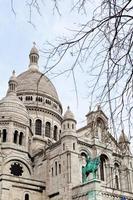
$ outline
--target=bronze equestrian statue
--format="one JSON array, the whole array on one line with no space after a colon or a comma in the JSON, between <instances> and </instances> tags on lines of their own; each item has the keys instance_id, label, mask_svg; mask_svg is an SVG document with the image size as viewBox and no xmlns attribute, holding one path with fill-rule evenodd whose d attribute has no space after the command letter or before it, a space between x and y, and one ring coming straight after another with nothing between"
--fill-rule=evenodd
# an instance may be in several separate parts
<instances>
[{"instance_id":1,"label":"bronze equestrian statue","mask_svg":"<svg viewBox=\"0 0 133 200\"><path fill-rule=\"evenodd\" d=\"M93 177L95 180L96 176L96 172L100 163L100 157L95 157L97 158L92 159L89 157L87 158L86 159L86 166L82 167L82 181L84 184L87 180L88 175L91 173L93 173Z\"/></svg>"}]
</instances>

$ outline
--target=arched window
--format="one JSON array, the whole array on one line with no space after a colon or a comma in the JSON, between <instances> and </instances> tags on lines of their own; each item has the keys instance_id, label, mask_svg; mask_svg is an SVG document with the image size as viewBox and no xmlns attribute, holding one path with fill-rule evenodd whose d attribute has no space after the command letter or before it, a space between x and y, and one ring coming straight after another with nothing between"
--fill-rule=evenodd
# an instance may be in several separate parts
<instances>
[{"instance_id":1,"label":"arched window","mask_svg":"<svg viewBox=\"0 0 133 200\"><path fill-rule=\"evenodd\" d=\"M119 182L118 175L115 175L115 183L116 189L119 189Z\"/></svg>"},{"instance_id":2,"label":"arched window","mask_svg":"<svg viewBox=\"0 0 133 200\"><path fill-rule=\"evenodd\" d=\"M57 175L57 160L55 163L55 175Z\"/></svg>"},{"instance_id":3,"label":"arched window","mask_svg":"<svg viewBox=\"0 0 133 200\"><path fill-rule=\"evenodd\" d=\"M59 130L59 141L61 137L61 130Z\"/></svg>"},{"instance_id":4,"label":"arched window","mask_svg":"<svg viewBox=\"0 0 133 200\"><path fill-rule=\"evenodd\" d=\"M61 164L59 164L59 174L61 174Z\"/></svg>"},{"instance_id":5,"label":"arched window","mask_svg":"<svg viewBox=\"0 0 133 200\"><path fill-rule=\"evenodd\" d=\"M106 163L108 159L107 156L102 154L100 157L100 176L102 181L105 181L105 174L106 176L105 167Z\"/></svg>"},{"instance_id":6,"label":"arched window","mask_svg":"<svg viewBox=\"0 0 133 200\"><path fill-rule=\"evenodd\" d=\"M42 121L39 119L37 119L35 123L35 134L37 135L41 135L42 133Z\"/></svg>"},{"instance_id":7,"label":"arched window","mask_svg":"<svg viewBox=\"0 0 133 200\"><path fill-rule=\"evenodd\" d=\"M75 150L75 143L73 143L73 150Z\"/></svg>"},{"instance_id":8,"label":"arched window","mask_svg":"<svg viewBox=\"0 0 133 200\"><path fill-rule=\"evenodd\" d=\"M56 125L54 126L53 139L57 141L57 135L58 129Z\"/></svg>"},{"instance_id":9,"label":"arched window","mask_svg":"<svg viewBox=\"0 0 133 200\"><path fill-rule=\"evenodd\" d=\"M120 164L116 163L114 165L114 174L115 184L115 188L118 189L119 189L119 165Z\"/></svg>"},{"instance_id":10,"label":"arched window","mask_svg":"<svg viewBox=\"0 0 133 200\"><path fill-rule=\"evenodd\" d=\"M53 170L53 166L52 169L52 177L54 175Z\"/></svg>"},{"instance_id":11,"label":"arched window","mask_svg":"<svg viewBox=\"0 0 133 200\"><path fill-rule=\"evenodd\" d=\"M45 131L45 136L50 138L51 125L50 122L46 122Z\"/></svg>"},{"instance_id":12,"label":"arched window","mask_svg":"<svg viewBox=\"0 0 133 200\"><path fill-rule=\"evenodd\" d=\"M72 124L72 129L74 129L74 124Z\"/></svg>"},{"instance_id":13,"label":"arched window","mask_svg":"<svg viewBox=\"0 0 133 200\"><path fill-rule=\"evenodd\" d=\"M83 152L82 151L81 156L82 160L81 161L82 163L81 164L83 168L86 164L87 154L88 153Z\"/></svg>"},{"instance_id":14,"label":"arched window","mask_svg":"<svg viewBox=\"0 0 133 200\"><path fill-rule=\"evenodd\" d=\"M63 150L65 150L65 143L63 143Z\"/></svg>"},{"instance_id":15,"label":"arched window","mask_svg":"<svg viewBox=\"0 0 133 200\"><path fill-rule=\"evenodd\" d=\"M32 121L33 120L29 119L29 124L31 128L32 125Z\"/></svg>"},{"instance_id":16,"label":"arched window","mask_svg":"<svg viewBox=\"0 0 133 200\"><path fill-rule=\"evenodd\" d=\"M14 138L13 142L16 144L17 144L18 132L16 129L14 133Z\"/></svg>"},{"instance_id":17,"label":"arched window","mask_svg":"<svg viewBox=\"0 0 133 200\"><path fill-rule=\"evenodd\" d=\"M20 132L19 140L19 144L22 145L23 141L23 134L24 133Z\"/></svg>"},{"instance_id":18,"label":"arched window","mask_svg":"<svg viewBox=\"0 0 133 200\"><path fill-rule=\"evenodd\" d=\"M87 158L87 155L84 151L83 153L82 151L81 156Z\"/></svg>"},{"instance_id":19,"label":"arched window","mask_svg":"<svg viewBox=\"0 0 133 200\"><path fill-rule=\"evenodd\" d=\"M6 142L7 138L7 133L6 129L3 129L3 137L2 141L5 142Z\"/></svg>"},{"instance_id":20,"label":"arched window","mask_svg":"<svg viewBox=\"0 0 133 200\"><path fill-rule=\"evenodd\" d=\"M25 194L25 200L29 200L29 194Z\"/></svg>"},{"instance_id":21,"label":"arched window","mask_svg":"<svg viewBox=\"0 0 133 200\"><path fill-rule=\"evenodd\" d=\"M67 126L68 130L70 128L69 124L68 122Z\"/></svg>"}]
</instances>

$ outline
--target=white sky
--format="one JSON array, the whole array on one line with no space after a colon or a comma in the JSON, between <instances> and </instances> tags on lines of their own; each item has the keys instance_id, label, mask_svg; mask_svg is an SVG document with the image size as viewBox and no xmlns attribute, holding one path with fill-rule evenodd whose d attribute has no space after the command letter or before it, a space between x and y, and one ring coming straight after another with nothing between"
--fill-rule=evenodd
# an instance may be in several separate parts
<instances>
[{"instance_id":1,"label":"white sky","mask_svg":"<svg viewBox=\"0 0 133 200\"><path fill-rule=\"evenodd\" d=\"M66 29L71 28L77 25L81 21L83 22L87 17L83 15L79 16L70 12L70 1L64 1L64 3L60 4L60 9L62 14L61 17L56 14L53 15L52 5L50 4L50 0L45 1L46 5L42 6L41 12L42 16L39 16L35 10L32 15L32 19L36 29L32 27L32 25L27 22L29 18L29 12L28 7L25 6L24 1L18 1L14 0L14 7L16 14L16 18L11 9L10 4L10 0L0 1L0 41L1 45L0 52L0 97L2 98L6 93L9 78L11 74L13 69L15 69L17 75L27 69L29 62L29 57L28 59L29 52L32 46L33 41L35 41L38 48L42 48L44 43L47 41L54 41L57 37L72 34ZM77 120L79 124L79 126L83 126L85 123L85 114L87 114L89 110L89 105L87 95L87 76L85 79L86 74L77 72L78 86L79 103L77 107L77 103L76 96L74 90L74 86L72 78L67 79L67 77L63 76L52 80L56 88L61 102L65 111L66 107L69 105L74 113ZM43 71L43 57L41 54L39 62L40 66L40 70ZM64 60L64 65L66 65L68 61ZM92 6L92 1L89 5Z\"/></svg>"},{"instance_id":2,"label":"white sky","mask_svg":"<svg viewBox=\"0 0 133 200\"><path fill-rule=\"evenodd\" d=\"M38 48L41 49L46 41L54 42L57 37L66 35L69 37L72 33L67 29L73 29L78 26L80 22L84 23L92 13L92 7L95 7L98 1L94 0L90 0L88 5L89 11L87 16L83 15L84 14L79 15L70 11L71 3L75 0L64 0L60 5L61 17L57 13L53 15L52 5L50 0L45 0L45 5L41 6L41 17L35 10L32 14L32 20L37 29L27 22L29 19L29 12L28 8L23 1L14 0L14 7L16 14L16 18L11 9L10 0L0 1L0 46L1 44L0 53L0 99L6 94L8 83L9 78L14 68L17 75L23 72L28 68L29 60L28 56L31 48L34 41L36 42ZM90 97L88 97L88 74L79 69L76 72L77 85L78 91L78 99L79 103L77 104L75 90L72 77L61 76L56 78L52 80L56 88L61 102L63 106L63 110L65 111L68 105L69 105L74 114L76 119L78 123L78 128L86 124L86 120L85 115L89 112L89 107ZM43 69L44 59L42 53L39 61L40 69L43 73ZM62 62L62 66L68 65L71 61L66 59Z\"/></svg>"}]
</instances>

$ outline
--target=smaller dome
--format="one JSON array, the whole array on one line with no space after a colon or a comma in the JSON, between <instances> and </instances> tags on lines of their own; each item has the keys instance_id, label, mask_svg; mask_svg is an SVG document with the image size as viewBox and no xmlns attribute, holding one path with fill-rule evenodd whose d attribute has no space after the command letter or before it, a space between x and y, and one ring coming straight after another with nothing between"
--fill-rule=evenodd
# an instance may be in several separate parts
<instances>
[{"instance_id":1,"label":"smaller dome","mask_svg":"<svg viewBox=\"0 0 133 200\"><path fill-rule=\"evenodd\" d=\"M121 134L119 138L119 143L129 143L128 137L126 135L123 130L122 130Z\"/></svg>"},{"instance_id":2,"label":"smaller dome","mask_svg":"<svg viewBox=\"0 0 133 200\"><path fill-rule=\"evenodd\" d=\"M0 116L2 116L6 119L12 120L15 121L28 125L29 122L28 113L26 109L26 108L22 102L16 95L16 87L17 83L15 74L13 71L13 74L9 80L9 87L7 93L7 95L1 100L0 101Z\"/></svg>"},{"instance_id":3,"label":"smaller dome","mask_svg":"<svg viewBox=\"0 0 133 200\"><path fill-rule=\"evenodd\" d=\"M12 75L9 80L9 82L12 81L16 81L15 69L14 71L13 69Z\"/></svg>"},{"instance_id":4,"label":"smaller dome","mask_svg":"<svg viewBox=\"0 0 133 200\"><path fill-rule=\"evenodd\" d=\"M29 122L28 117L28 113L25 106L24 105L18 98L17 96L10 94L7 95L7 96L3 98L0 102L0 116L2 116L6 119L7 119L19 122L23 124L28 125Z\"/></svg>"},{"instance_id":5,"label":"smaller dome","mask_svg":"<svg viewBox=\"0 0 133 200\"><path fill-rule=\"evenodd\" d=\"M31 48L30 54L37 54L39 57L39 53L38 50L35 45L36 45L35 41L33 44L32 50Z\"/></svg>"},{"instance_id":6,"label":"smaller dome","mask_svg":"<svg viewBox=\"0 0 133 200\"><path fill-rule=\"evenodd\" d=\"M75 118L74 115L70 109L69 105L67 108L67 110L64 115L63 120L68 120L66 119L74 120L75 122Z\"/></svg>"}]
</instances>

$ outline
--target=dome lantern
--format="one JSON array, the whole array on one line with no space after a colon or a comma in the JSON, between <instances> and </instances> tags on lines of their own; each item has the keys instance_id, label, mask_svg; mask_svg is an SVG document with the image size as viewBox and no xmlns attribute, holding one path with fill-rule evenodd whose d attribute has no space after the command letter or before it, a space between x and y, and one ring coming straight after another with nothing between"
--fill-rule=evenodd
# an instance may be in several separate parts
<instances>
[{"instance_id":1,"label":"dome lantern","mask_svg":"<svg viewBox=\"0 0 133 200\"><path fill-rule=\"evenodd\" d=\"M37 47L36 49L36 44L34 41L33 46L31 50L29 55L30 61L29 68L33 70L38 70L38 66L39 54Z\"/></svg>"},{"instance_id":2,"label":"dome lantern","mask_svg":"<svg viewBox=\"0 0 133 200\"><path fill-rule=\"evenodd\" d=\"M7 94L12 93L16 94L16 90L17 82L15 72L15 70L13 70L12 75L9 80L8 85L9 83L9 87L7 93Z\"/></svg>"}]
</instances>

